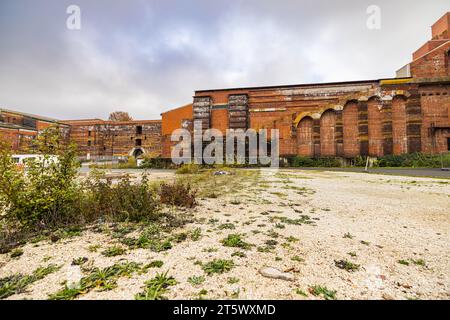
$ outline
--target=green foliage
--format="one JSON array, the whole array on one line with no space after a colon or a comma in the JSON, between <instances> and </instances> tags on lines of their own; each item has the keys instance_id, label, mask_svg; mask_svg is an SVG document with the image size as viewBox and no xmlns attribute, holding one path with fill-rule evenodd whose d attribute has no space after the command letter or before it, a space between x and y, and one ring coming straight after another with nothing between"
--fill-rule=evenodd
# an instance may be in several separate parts
<instances>
[{"instance_id":1,"label":"green foliage","mask_svg":"<svg viewBox=\"0 0 450 320\"><path fill-rule=\"evenodd\" d=\"M205 281L205 277L203 276L192 276L187 279L187 280L190 284L194 285L194 286L202 284Z\"/></svg>"},{"instance_id":2,"label":"green foliage","mask_svg":"<svg viewBox=\"0 0 450 320\"><path fill-rule=\"evenodd\" d=\"M193 229L190 233L190 237L192 241L196 241L200 240L201 236L202 238L201 232L201 228L197 228Z\"/></svg>"},{"instance_id":3,"label":"green foliage","mask_svg":"<svg viewBox=\"0 0 450 320\"><path fill-rule=\"evenodd\" d=\"M11 253L11 255L10 253L11 258L17 258L23 255L23 253L24 253L22 249L18 248L16 249L14 249Z\"/></svg>"},{"instance_id":4,"label":"green foliage","mask_svg":"<svg viewBox=\"0 0 450 320\"><path fill-rule=\"evenodd\" d=\"M450 164L450 154L442 155L431 155L420 153L411 153L413 154L393 155L388 155L378 158L374 165L380 167L422 167L441 168L442 162L445 164Z\"/></svg>"},{"instance_id":5,"label":"green foliage","mask_svg":"<svg viewBox=\"0 0 450 320\"><path fill-rule=\"evenodd\" d=\"M33 283L44 278L49 274L53 273L59 270L62 266L50 265L46 267L41 267L35 270L31 275L27 275L17 274L13 275L0 279L0 299L4 299L12 295L17 294L24 292L27 287Z\"/></svg>"},{"instance_id":6,"label":"green foliage","mask_svg":"<svg viewBox=\"0 0 450 320\"><path fill-rule=\"evenodd\" d=\"M102 252L102 255L106 257L112 257L120 255L123 255L126 251L124 248L116 246L114 246L108 248Z\"/></svg>"},{"instance_id":7,"label":"green foliage","mask_svg":"<svg viewBox=\"0 0 450 320\"><path fill-rule=\"evenodd\" d=\"M336 298L336 291L327 289L325 286L315 285L309 288L309 292L315 296L321 296L327 300L335 300Z\"/></svg>"},{"instance_id":8,"label":"green foliage","mask_svg":"<svg viewBox=\"0 0 450 320\"><path fill-rule=\"evenodd\" d=\"M252 246L251 245L243 240L241 235L239 234L229 234L226 238L221 241L224 246L229 247L237 247L243 249L248 249Z\"/></svg>"},{"instance_id":9,"label":"green foliage","mask_svg":"<svg viewBox=\"0 0 450 320\"><path fill-rule=\"evenodd\" d=\"M12 160L10 150L4 143L0 147L0 210L5 213L5 219L18 221L23 228L38 229L63 223L68 223L79 213L76 204L78 198L79 190L75 180L79 166L76 155L76 149L74 145L65 143L61 136L58 128L50 127L42 132L36 140L36 152L42 157L27 161L26 172L19 170Z\"/></svg>"},{"instance_id":10,"label":"green foliage","mask_svg":"<svg viewBox=\"0 0 450 320\"><path fill-rule=\"evenodd\" d=\"M82 278L77 286L72 288L65 285L63 289L49 296L49 299L54 300L70 300L74 299L80 295L88 292L94 289L97 289L101 291L111 290L116 287L118 278L123 277L130 277L135 272L141 270L141 265L133 262L128 262L124 263L119 263L103 269L96 268L92 270L88 276Z\"/></svg>"},{"instance_id":11,"label":"green foliage","mask_svg":"<svg viewBox=\"0 0 450 320\"><path fill-rule=\"evenodd\" d=\"M361 265L356 264L346 260L335 260L335 266L336 266L341 269L351 272L359 270L360 266Z\"/></svg>"},{"instance_id":12,"label":"green foliage","mask_svg":"<svg viewBox=\"0 0 450 320\"><path fill-rule=\"evenodd\" d=\"M303 157L299 156L296 156L289 159L288 160L290 166L295 167L340 167L343 165L342 164L339 158L328 157L316 158Z\"/></svg>"},{"instance_id":13,"label":"green foliage","mask_svg":"<svg viewBox=\"0 0 450 320\"><path fill-rule=\"evenodd\" d=\"M209 275L216 273L220 274L229 271L234 267L234 263L232 260L216 259L215 259L211 261L203 265L202 264L203 271Z\"/></svg>"},{"instance_id":14,"label":"green foliage","mask_svg":"<svg viewBox=\"0 0 450 320\"><path fill-rule=\"evenodd\" d=\"M168 292L168 288L176 284L176 280L172 277L168 277L168 271L163 274L158 274L152 279L146 282L145 283L145 287L143 292L136 295L135 298L137 300L164 300L168 299L163 295Z\"/></svg>"},{"instance_id":15,"label":"green foliage","mask_svg":"<svg viewBox=\"0 0 450 320\"><path fill-rule=\"evenodd\" d=\"M199 172L200 170L200 166L196 164L185 164L176 170L176 174L195 174Z\"/></svg>"}]
</instances>

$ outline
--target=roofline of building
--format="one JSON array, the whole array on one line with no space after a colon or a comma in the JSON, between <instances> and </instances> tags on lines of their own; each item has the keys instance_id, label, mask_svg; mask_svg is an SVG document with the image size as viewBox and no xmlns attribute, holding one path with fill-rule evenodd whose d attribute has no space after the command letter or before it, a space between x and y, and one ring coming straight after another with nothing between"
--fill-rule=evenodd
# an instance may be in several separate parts
<instances>
[{"instance_id":1,"label":"roofline of building","mask_svg":"<svg viewBox=\"0 0 450 320\"><path fill-rule=\"evenodd\" d=\"M170 110L161 113L160 115L162 116L162 115L167 113L170 112L182 109L187 107L192 106L192 103L189 103L173 109L168 109Z\"/></svg>"},{"instance_id":2,"label":"roofline of building","mask_svg":"<svg viewBox=\"0 0 450 320\"><path fill-rule=\"evenodd\" d=\"M114 121L98 119L79 119L75 120L61 120L62 123L69 125L83 124L102 125L124 125L131 124L150 123L159 123L163 121L161 120L143 120L121 121Z\"/></svg>"},{"instance_id":3,"label":"roofline of building","mask_svg":"<svg viewBox=\"0 0 450 320\"><path fill-rule=\"evenodd\" d=\"M9 123L0 122L0 128L3 128L17 130L24 130L36 132L39 131L35 128L29 127L15 124Z\"/></svg>"},{"instance_id":4,"label":"roofline of building","mask_svg":"<svg viewBox=\"0 0 450 320\"><path fill-rule=\"evenodd\" d=\"M405 79L409 79L409 77L405 78L386 78L371 80L362 80L352 81L338 82L318 83L304 84L282 85L261 86L251 87L242 87L218 89L200 90L196 90L195 93L217 92L218 91L227 91L250 90L257 90L278 89L276 88L282 89L286 88L307 87L333 86L341 85L354 84L370 84L368 83L374 84L384 80Z\"/></svg>"},{"instance_id":5,"label":"roofline of building","mask_svg":"<svg viewBox=\"0 0 450 320\"><path fill-rule=\"evenodd\" d=\"M56 119L37 115L13 110L10 109L0 108L0 113L3 112L5 112L15 114L32 118L36 120L37 120L54 123L61 123L61 121Z\"/></svg>"}]
</instances>

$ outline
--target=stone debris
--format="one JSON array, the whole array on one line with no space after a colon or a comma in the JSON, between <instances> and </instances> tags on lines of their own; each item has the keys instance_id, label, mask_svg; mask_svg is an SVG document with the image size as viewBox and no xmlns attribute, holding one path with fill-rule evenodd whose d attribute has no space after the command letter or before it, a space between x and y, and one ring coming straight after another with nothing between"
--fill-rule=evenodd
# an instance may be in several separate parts
<instances>
[{"instance_id":1,"label":"stone debris","mask_svg":"<svg viewBox=\"0 0 450 320\"><path fill-rule=\"evenodd\" d=\"M263 276L268 278L279 279L289 281L294 281L295 279L293 275L289 273L281 271L275 268L271 267L264 267L259 270L259 273Z\"/></svg>"}]
</instances>

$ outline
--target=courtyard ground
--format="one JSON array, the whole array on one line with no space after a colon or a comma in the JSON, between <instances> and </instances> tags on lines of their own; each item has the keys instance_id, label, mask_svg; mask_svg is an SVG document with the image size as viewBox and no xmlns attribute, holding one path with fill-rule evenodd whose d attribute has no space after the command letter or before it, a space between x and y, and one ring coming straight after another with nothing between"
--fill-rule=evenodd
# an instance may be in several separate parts
<instances>
[{"instance_id":1,"label":"courtyard ground","mask_svg":"<svg viewBox=\"0 0 450 320\"><path fill-rule=\"evenodd\" d=\"M146 249L125 247L122 239L136 235L136 230L126 230L126 226L96 226L55 242L45 239L28 243L21 247L18 254L0 254L0 279L20 273L30 275L40 267L57 266L56 270L29 284L22 293L10 295L7 299L47 299L64 288L64 283L76 283L96 266L100 269L126 262L142 263L148 267L115 276L113 285L90 289L76 296L77 299L133 299L144 290L145 282L164 272L175 279L163 293L169 299L435 299L450 299L450 180L418 177L392 176L349 172L256 169L252 170L237 170L233 176L210 176L202 186L201 198L196 208L177 212L189 218L190 222L170 234L172 247L157 252ZM273 267L294 277L292 281L264 277L258 270L265 267ZM175 179L173 171L151 171L150 176L156 179ZM193 184L199 183L194 175L183 175L182 179L191 180ZM140 171L132 172L138 178Z\"/></svg>"}]
</instances>

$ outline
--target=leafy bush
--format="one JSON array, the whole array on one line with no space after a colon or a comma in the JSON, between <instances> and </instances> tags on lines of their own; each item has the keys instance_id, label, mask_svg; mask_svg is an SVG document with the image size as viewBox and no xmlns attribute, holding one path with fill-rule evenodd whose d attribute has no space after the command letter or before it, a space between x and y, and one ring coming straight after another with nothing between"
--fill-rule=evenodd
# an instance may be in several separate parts
<instances>
[{"instance_id":1,"label":"leafy bush","mask_svg":"<svg viewBox=\"0 0 450 320\"><path fill-rule=\"evenodd\" d=\"M295 167L338 167L342 166L341 160L338 158L331 157L313 158L297 156L288 159L288 162L290 166Z\"/></svg>"},{"instance_id":2,"label":"leafy bush","mask_svg":"<svg viewBox=\"0 0 450 320\"><path fill-rule=\"evenodd\" d=\"M197 204L196 199L197 191L193 189L189 183L186 184L178 181L174 183L163 183L160 185L159 194L161 203L171 205L177 206L181 207L192 208Z\"/></svg>"},{"instance_id":3,"label":"leafy bush","mask_svg":"<svg viewBox=\"0 0 450 320\"><path fill-rule=\"evenodd\" d=\"M196 164L185 164L176 170L176 174L195 174L199 172L200 168L200 166Z\"/></svg>"},{"instance_id":4,"label":"leafy bush","mask_svg":"<svg viewBox=\"0 0 450 320\"><path fill-rule=\"evenodd\" d=\"M33 229L39 229L60 224L69 223L78 213L76 202L78 201L79 188L75 180L79 166L76 156L76 149L74 145L64 143L57 128L51 127L41 133L36 142L36 149L38 153L44 155L42 159L28 161L26 172L20 171L11 158L10 148L3 143L0 148L0 210L5 213L6 219L18 221L22 227ZM56 156L58 160L53 160L52 155Z\"/></svg>"},{"instance_id":5,"label":"leafy bush","mask_svg":"<svg viewBox=\"0 0 450 320\"><path fill-rule=\"evenodd\" d=\"M444 155L431 155L420 153L411 153L413 154L393 155L388 155L381 157L375 162L375 166L382 167L424 167L441 168L442 162L446 163L450 163L450 154Z\"/></svg>"}]
</instances>

